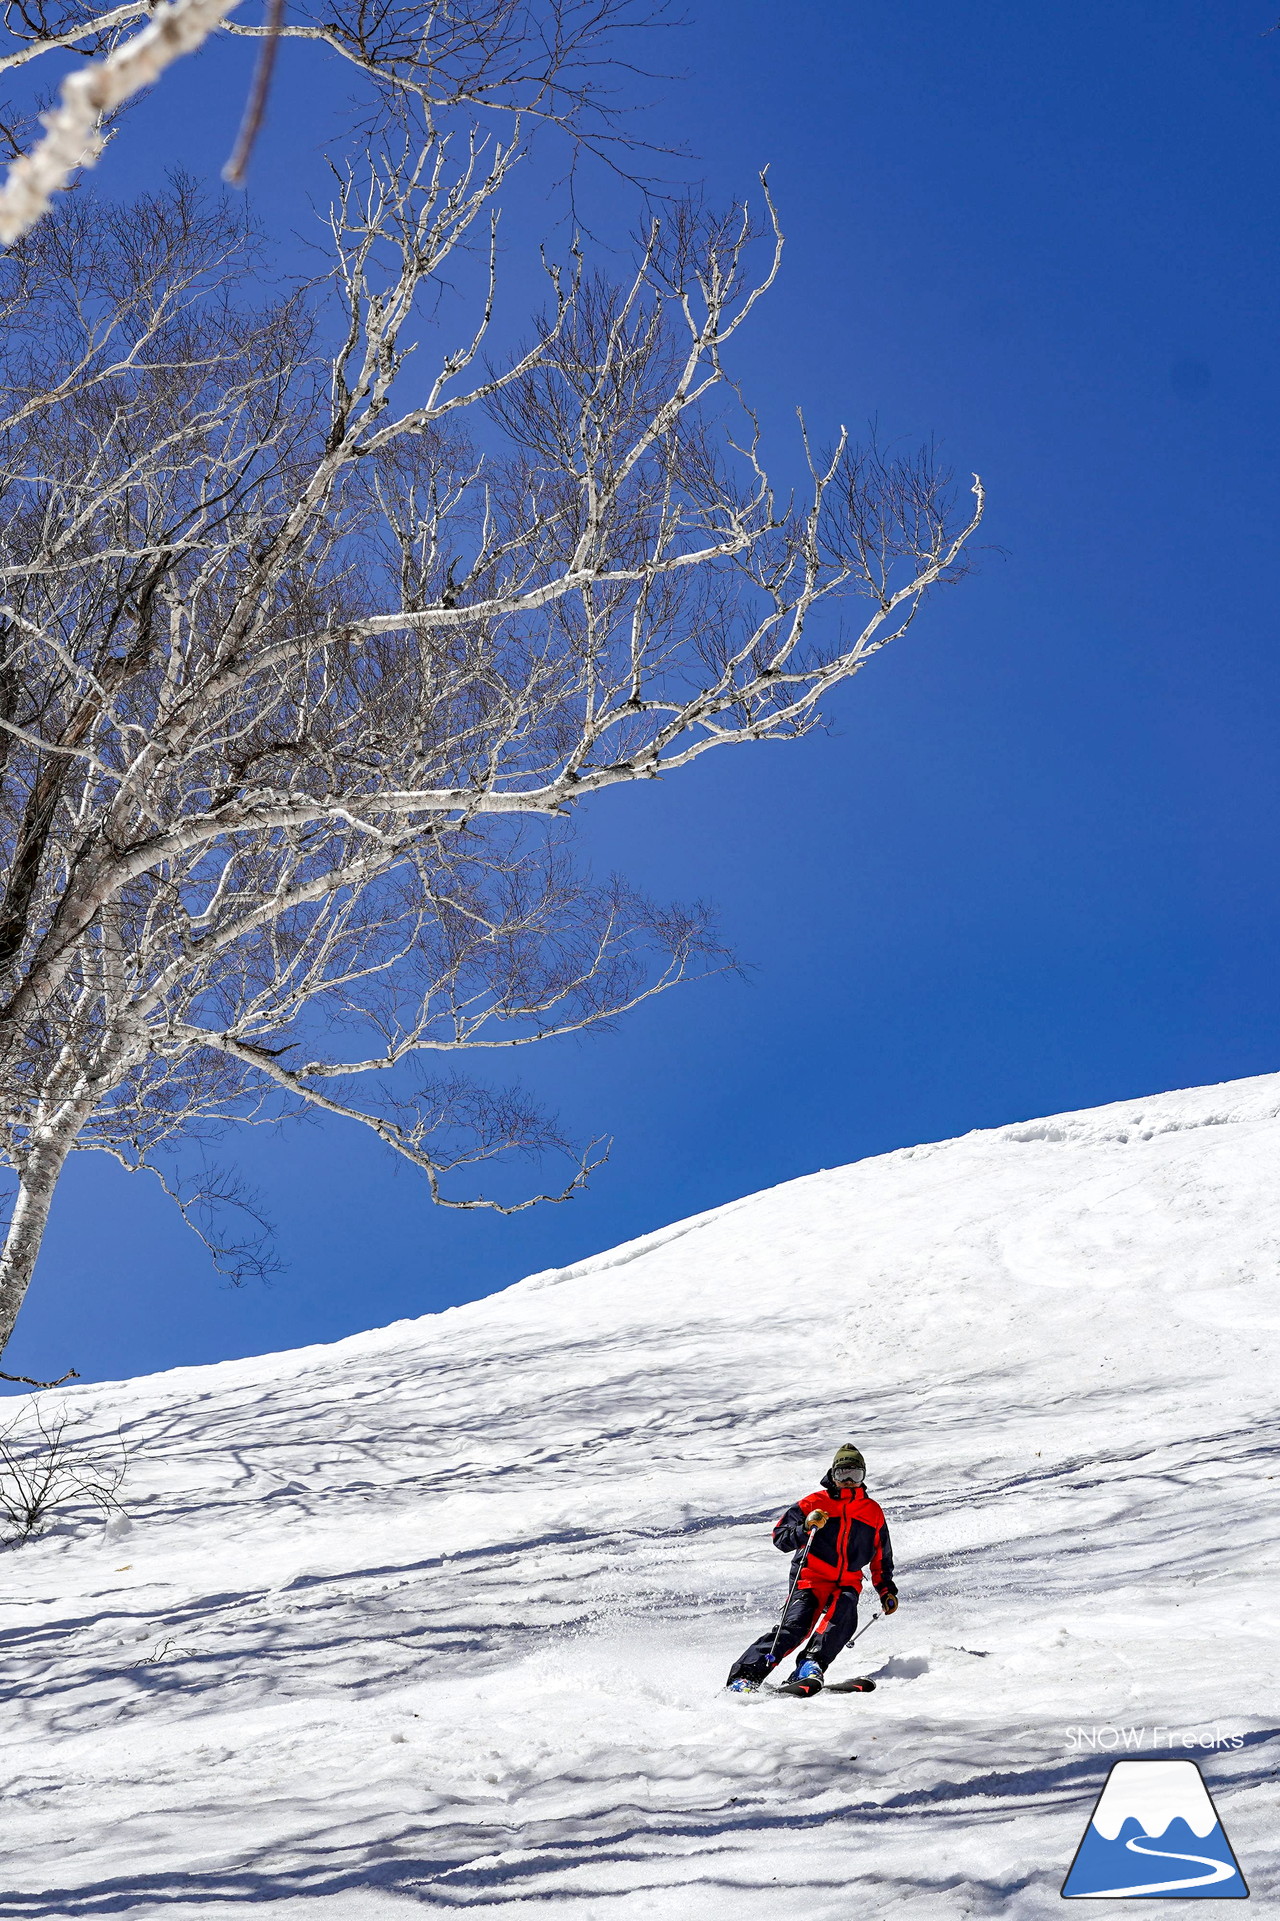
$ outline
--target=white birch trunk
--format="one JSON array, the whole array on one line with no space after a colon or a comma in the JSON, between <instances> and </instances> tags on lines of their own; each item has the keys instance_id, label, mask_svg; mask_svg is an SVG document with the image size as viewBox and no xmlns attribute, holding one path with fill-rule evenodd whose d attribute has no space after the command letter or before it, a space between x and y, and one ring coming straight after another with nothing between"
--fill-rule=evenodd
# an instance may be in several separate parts
<instances>
[{"instance_id":1,"label":"white birch trunk","mask_svg":"<svg viewBox=\"0 0 1280 1921\"><path fill-rule=\"evenodd\" d=\"M77 1112L66 1125L36 1141L19 1171L17 1196L0 1258L0 1354L4 1349L11 1335L38 1257L56 1184L85 1117Z\"/></svg>"}]
</instances>

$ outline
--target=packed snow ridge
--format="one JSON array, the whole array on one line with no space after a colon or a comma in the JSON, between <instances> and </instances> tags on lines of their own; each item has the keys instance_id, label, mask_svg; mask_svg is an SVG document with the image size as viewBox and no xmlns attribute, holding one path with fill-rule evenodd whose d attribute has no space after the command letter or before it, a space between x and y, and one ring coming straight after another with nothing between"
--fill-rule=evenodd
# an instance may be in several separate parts
<instances>
[{"instance_id":1,"label":"packed snow ridge","mask_svg":"<svg viewBox=\"0 0 1280 1921\"><path fill-rule=\"evenodd\" d=\"M1 1916L232 1917L249 1907L360 1920L425 1912L750 1921L866 1914L1048 1916L1114 1756L1197 1760L1257 1902L1277 1886L1276 1387L1280 1324L1280 1075L974 1133L797 1180L474 1304L322 1347L65 1393L66 1404L130 1450L129 1531L77 1518L1 1563L9 1760ZM787 1572L769 1523L853 1440L893 1530L902 1607L847 1651L830 1676L872 1673L877 1691L802 1700L724 1693L728 1663L779 1610Z\"/></svg>"}]
</instances>

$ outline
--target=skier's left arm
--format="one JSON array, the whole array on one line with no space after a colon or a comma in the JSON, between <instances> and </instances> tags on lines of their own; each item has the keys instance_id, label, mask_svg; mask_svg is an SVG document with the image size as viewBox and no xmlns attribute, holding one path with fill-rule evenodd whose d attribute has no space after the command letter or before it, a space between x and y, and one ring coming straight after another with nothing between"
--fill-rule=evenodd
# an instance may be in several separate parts
<instances>
[{"instance_id":1,"label":"skier's left arm","mask_svg":"<svg viewBox=\"0 0 1280 1921\"><path fill-rule=\"evenodd\" d=\"M878 1533L877 1544L870 1563L870 1571L872 1582L879 1596L884 1614L891 1614L898 1607L898 1597L893 1578L894 1567L892 1546L887 1523L882 1521Z\"/></svg>"}]
</instances>

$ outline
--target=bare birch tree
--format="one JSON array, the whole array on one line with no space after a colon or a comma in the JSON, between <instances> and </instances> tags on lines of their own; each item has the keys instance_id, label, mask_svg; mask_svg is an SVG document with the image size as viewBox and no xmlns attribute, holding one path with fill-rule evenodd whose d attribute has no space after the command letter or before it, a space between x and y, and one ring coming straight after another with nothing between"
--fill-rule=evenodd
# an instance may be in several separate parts
<instances>
[{"instance_id":1,"label":"bare birch tree","mask_svg":"<svg viewBox=\"0 0 1280 1921\"><path fill-rule=\"evenodd\" d=\"M31 1276L56 1183L71 1150L92 1148L164 1174L166 1146L225 1124L309 1112L345 1117L414 1165L447 1206L512 1206L473 1184L478 1163L560 1147L576 1155L568 1193L590 1165L518 1092L497 1092L458 1065L602 1023L718 958L706 920L576 872L564 825L592 793L673 774L717 747L803 736L828 694L907 628L930 589L957 576L982 503L959 513L933 460L803 441L807 494L778 499L723 356L777 272L782 238L767 193L761 234L741 207L720 218L686 207L648 231L624 280L549 266L545 310L520 349L485 362L494 309L493 209L517 156L512 145L431 134L363 177L344 176L332 216L330 305L299 296L253 307L243 297L247 233L187 185L112 214L74 195L3 262L3 411L0 417L0 821L8 880L0 904L0 1146L15 1183L0 1267L0 1339L7 1339ZM472 321L451 339L434 301L476 235L489 247ZM218 1195L164 1177L196 1226ZM824 611L836 597L861 610L849 626Z\"/></svg>"}]
</instances>

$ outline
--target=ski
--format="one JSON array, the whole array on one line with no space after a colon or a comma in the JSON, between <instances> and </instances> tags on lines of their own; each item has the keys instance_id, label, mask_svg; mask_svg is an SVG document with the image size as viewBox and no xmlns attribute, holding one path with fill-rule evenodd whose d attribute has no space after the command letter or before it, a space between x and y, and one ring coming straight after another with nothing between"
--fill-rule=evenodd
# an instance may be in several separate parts
<instances>
[{"instance_id":1,"label":"ski","mask_svg":"<svg viewBox=\"0 0 1280 1921\"><path fill-rule=\"evenodd\" d=\"M798 1698L811 1698L817 1694L828 1693L844 1694L855 1693L868 1693L875 1690L876 1682L869 1677L858 1677L845 1681L827 1684L820 1688L789 1682L778 1684L764 1683L764 1691L788 1695Z\"/></svg>"}]
</instances>

